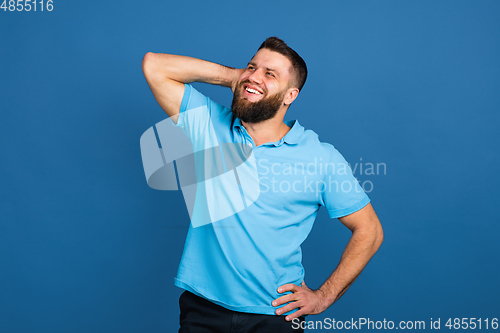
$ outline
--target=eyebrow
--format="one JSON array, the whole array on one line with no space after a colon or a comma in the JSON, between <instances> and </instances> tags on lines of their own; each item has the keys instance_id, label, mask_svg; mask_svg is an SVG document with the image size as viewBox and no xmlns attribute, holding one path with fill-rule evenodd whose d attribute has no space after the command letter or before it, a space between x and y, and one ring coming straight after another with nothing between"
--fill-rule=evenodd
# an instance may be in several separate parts
<instances>
[{"instance_id":1,"label":"eyebrow","mask_svg":"<svg viewBox=\"0 0 500 333\"><path fill-rule=\"evenodd\" d=\"M274 69L266 67L266 71L271 71L277 74L278 75L280 74ZM249 66L247 65L257 66L257 64L253 62L250 62L246 65Z\"/></svg>"}]
</instances>

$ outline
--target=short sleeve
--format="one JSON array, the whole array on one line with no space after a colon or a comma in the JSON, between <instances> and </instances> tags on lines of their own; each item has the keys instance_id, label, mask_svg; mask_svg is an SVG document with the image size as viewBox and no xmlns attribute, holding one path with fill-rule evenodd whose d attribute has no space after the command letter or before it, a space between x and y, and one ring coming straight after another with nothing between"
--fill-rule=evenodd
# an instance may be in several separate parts
<instances>
[{"instance_id":1,"label":"short sleeve","mask_svg":"<svg viewBox=\"0 0 500 333\"><path fill-rule=\"evenodd\" d=\"M191 141L195 142L203 136L206 131L211 125L210 119L213 115L213 113L218 113L219 111L217 107L218 105L212 101L189 84L185 84L185 89L181 104L179 116L178 115L177 123L171 122L177 127L181 128Z\"/></svg>"},{"instance_id":2,"label":"short sleeve","mask_svg":"<svg viewBox=\"0 0 500 333\"><path fill-rule=\"evenodd\" d=\"M357 180L353 175L350 166L341 154L331 145L325 144L328 152L329 160L325 167L324 181L325 185L324 189L321 193L321 203L327 210L330 218L337 218L351 214L366 206L371 201L362 188Z\"/></svg>"}]
</instances>

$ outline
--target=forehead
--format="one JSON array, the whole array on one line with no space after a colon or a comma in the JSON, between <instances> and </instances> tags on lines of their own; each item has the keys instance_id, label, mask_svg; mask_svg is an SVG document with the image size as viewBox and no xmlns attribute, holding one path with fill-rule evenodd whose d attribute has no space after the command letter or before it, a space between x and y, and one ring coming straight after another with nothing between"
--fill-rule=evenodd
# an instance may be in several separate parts
<instances>
[{"instance_id":1,"label":"forehead","mask_svg":"<svg viewBox=\"0 0 500 333\"><path fill-rule=\"evenodd\" d=\"M283 75L289 75L292 65L291 61L285 56L279 53L264 48L258 51L254 56L250 62L254 63L260 67L266 67L276 71Z\"/></svg>"}]
</instances>

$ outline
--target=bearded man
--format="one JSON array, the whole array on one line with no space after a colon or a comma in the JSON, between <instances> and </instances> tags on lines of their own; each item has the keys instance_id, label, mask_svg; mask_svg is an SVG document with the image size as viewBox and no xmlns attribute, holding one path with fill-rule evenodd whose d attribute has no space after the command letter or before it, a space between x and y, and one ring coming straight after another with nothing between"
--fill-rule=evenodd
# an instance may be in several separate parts
<instances>
[{"instance_id":1,"label":"bearded man","mask_svg":"<svg viewBox=\"0 0 500 333\"><path fill-rule=\"evenodd\" d=\"M303 59L280 38L271 37L264 41L245 69L238 69L191 57L148 52L144 57L142 66L145 77L157 101L176 126L182 129L194 145L210 147L229 142L250 145L258 165L258 180L261 190L258 199L239 212L216 222L196 227L190 225L175 284L185 290L180 297L180 332L303 332L305 316L321 313L341 297L359 275L384 240L382 228L368 197L350 172L335 172L348 164L340 153L330 144L321 142L313 131L304 129L297 120L284 121L285 114L292 102L296 99L306 80L307 68ZM320 206L325 206L331 218L337 218L353 232L338 265L328 279L316 291L305 286L300 245L308 236ZM201 82L230 87L234 94L231 109L221 106L191 87L191 82ZM322 160L325 166L311 173L305 173L305 165ZM325 185L314 190L307 182ZM348 190L338 184L351 184Z\"/></svg>"}]
</instances>

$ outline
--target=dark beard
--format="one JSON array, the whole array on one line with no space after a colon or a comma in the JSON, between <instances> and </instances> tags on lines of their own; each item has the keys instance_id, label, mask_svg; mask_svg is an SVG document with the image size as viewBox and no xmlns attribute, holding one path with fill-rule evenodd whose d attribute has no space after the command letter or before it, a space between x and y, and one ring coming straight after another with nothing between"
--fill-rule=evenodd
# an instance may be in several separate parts
<instances>
[{"instance_id":1,"label":"dark beard","mask_svg":"<svg viewBox=\"0 0 500 333\"><path fill-rule=\"evenodd\" d=\"M262 99L256 102L250 102L240 97L241 95L242 84L240 84L233 94L233 99L231 109L234 115L239 118L244 122L249 123L258 123L273 118L282 106L285 94L285 91Z\"/></svg>"}]
</instances>

